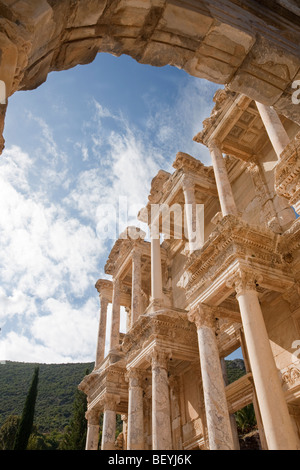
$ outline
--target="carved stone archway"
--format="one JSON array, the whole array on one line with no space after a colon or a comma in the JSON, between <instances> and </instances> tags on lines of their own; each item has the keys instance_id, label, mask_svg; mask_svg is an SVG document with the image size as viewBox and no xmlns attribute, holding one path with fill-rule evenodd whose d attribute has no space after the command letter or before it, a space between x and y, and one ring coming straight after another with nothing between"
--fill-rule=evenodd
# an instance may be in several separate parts
<instances>
[{"instance_id":1,"label":"carved stone archway","mask_svg":"<svg viewBox=\"0 0 300 470\"><path fill-rule=\"evenodd\" d=\"M91 63L98 52L107 52L116 55L127 54L142 63L158 66L170 64L183 69L191 75L229 86L231 90L241 92L253 99L275 107L278 112L300 123L300 106L293 104L291 98L293 81L300 78L300 56L299 52L300 34L299 20L300 9L293 0L96 0L0 0L0 78L5 84L8 97L18 90L34 89L46 80L49 72L68 69L77 65ZM0 153L4 143L1 139L4 123L6 105L0 104Z\"/></svg>"}]
</instances>

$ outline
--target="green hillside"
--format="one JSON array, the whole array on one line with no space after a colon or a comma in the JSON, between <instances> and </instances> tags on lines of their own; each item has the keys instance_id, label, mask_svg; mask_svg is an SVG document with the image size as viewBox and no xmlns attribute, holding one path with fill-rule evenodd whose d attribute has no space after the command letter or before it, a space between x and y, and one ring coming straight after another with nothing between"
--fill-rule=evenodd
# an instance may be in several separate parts
<instances>
[{"instance_id":1,"label":"green hillside","mask_svg":"<svg viewBox=\"0 0 300 470\"><path fill-rule=\"evenodd\" d=\"M226 360L226 365L228 381L229 384L233 382L238 379L246 373L244 362L242 359L236 359L232 360Z\"/></svg>"},{"instance_id":2,"label":"green hillside","mask_svg":"<svg viewBox=\"0 0 300 470\"><path fill-rule=\"evenodd\" d=\"M31 382L34 369L38 364L39 368L39 380L35 414L35 424L38 428L40 432L62 431L69 422L72 410L74 395L78 385L85 375L87 368L91 372L95 363L44 364L24 363L7 361L5 364L0 364L0 427L9 415L21 415L25 399Z\"/></svg>"},{"instance_id":3,"label":"green hillside","mask_svg":"<svg viewBox=\"0 0 300 470\"><path fill-rule=\"evenodd\" d=\"M38 391L35 414L35 423L40 433L49 433L52 431L62 432L69 421L71 416L75 391L85 374L87 370L92 371L95 363L42 364L11 362L9 361L4 364L0 364L0 428L8 416L13 415L21 415L24 403L32 377L34 369L38 364L39 368L39 378ZM236 359L231 361L226 361L229 384L245 374L244 362L240 359Z\"/></svg>"}]
</instances>

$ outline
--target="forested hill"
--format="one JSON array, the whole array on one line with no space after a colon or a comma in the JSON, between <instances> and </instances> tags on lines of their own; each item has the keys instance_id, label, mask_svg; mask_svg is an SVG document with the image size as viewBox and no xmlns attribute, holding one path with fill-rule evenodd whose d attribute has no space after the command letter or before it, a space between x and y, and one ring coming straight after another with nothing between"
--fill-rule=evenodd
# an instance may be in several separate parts
<instances>
[{"instance_id":1,"label":"forested hill","mask_svg":"<svg viewBox=\"0 0 300 470\"><path fill-rule=\"evenodd\" d=\"M39 365L39 373L38 392L35 411L35 425L37 425L40 432L62 431L69 422L72 411L74 396L78 385L86 374L87 370L92 371L94 367L94 363L43 364L13 362L9 361L0 365L0 427L9 415L17 415L21 416L28 389L29 389L35 367Z\"/></svg>"},{"instance_id":2,"label":"forested hill","mask_svg":"<svg viewBox=\"0 0 300 470\"><path fill-rule=\"evenodd\" d=\"M35 424L41 433L47 433L53 431L63 431L66 425L68 425L72 412L74 397L78 385L86 374L87 369L90 373L94 367L94 363L42 364L12 362L8 361L4 364L0 364L0 427L9 415L17 415L21 416L23 407L32 378L35 366L39 365L39 375L38 392L35 413ZM229 384L245 374L244 363L241 359L236 359L231 361L226 361Z\"/></svg>"}]
</instances>

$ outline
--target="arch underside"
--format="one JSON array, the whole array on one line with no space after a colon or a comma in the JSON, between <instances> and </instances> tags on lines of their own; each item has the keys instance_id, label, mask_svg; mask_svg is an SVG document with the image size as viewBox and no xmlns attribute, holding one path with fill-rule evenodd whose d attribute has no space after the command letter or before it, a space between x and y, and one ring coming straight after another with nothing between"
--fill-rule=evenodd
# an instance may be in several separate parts
<instances>
[{"instance_id":1,"label":"arch underside","mask_svg":"<svg viewBox=\"0 0 300 470\"><path fill-rule=\"evenodd\" d=\"M278 113L300 123L300 107L292 103L292 82L300 78L300 29L299 24L300 8L291 0L261 1L249 0L66 0L0 0L0 79L5 82L8 98L16 91L36 88L46 80L49 72L69 69L79 64L86 64L93 61L97 53L106 52L116 55L127 54L139 62L156 66L172 65L183 69L191 75L227 85L230 90L242 93L257 101L274 106ZM0 136L3 130L6 105L0 105Z\"/></svg>"}]
</instances>

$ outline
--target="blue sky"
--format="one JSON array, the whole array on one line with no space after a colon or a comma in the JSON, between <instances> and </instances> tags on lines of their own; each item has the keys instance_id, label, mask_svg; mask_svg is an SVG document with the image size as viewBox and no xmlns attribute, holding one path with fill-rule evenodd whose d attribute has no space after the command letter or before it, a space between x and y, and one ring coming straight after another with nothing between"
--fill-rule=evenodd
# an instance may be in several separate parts
<instances>
[{"instance_id":1,"label":"blue sky","mask_svg":"<svg viewBox=\"0 0 300 470\"><path fill-rule=\"evenodd\" d=\"M103 206L110 204L117 209L121 198L127 201L128 217L119 227L111 216L106 216L107 228L122 230L127 223L135 223L136 211L146 203L151 181L160 168L170 171L177 152L184 151L210 165L209 154L204 147L193 142L192 138L202 127L202 121L210 114L213 104L212 98L219 86L190 76L174 67L157 68L139 64L125 55L119 58L106 54L99 54L93 63L62 72L52 72L45 83L36 90L16 93L9 100L4 135L7 147L0 158L0 243L1 249L0 278L0 359L20 361L56 363L93 361L95 357L99 312L99 298L94 286L98 278L106 277L103 268L113 242L103 238Z\"/></svg>"}]
</instances>

